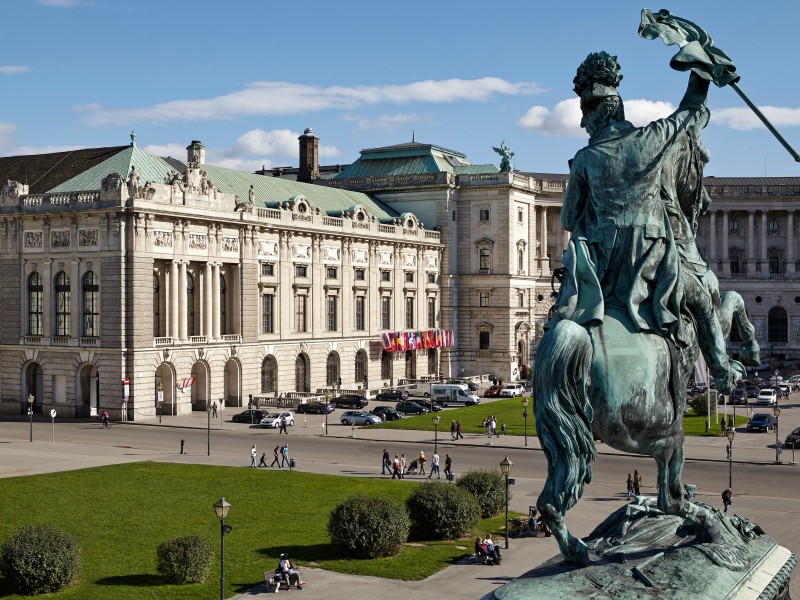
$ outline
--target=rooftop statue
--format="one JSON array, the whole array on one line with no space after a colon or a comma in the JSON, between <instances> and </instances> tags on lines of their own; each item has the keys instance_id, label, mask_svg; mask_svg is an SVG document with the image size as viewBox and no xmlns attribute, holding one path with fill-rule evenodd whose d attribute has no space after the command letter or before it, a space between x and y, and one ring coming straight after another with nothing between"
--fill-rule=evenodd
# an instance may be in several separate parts
<instances>
[{"instance_id":1,"label":"rooftop statue","mask_svg":"<svg viewBox=\"0 0 800 600\"><path fill-rule=\"evenodd\" d=\"M503 140L499 148L494 146L492 149L502 157L501 162L499 167L501 172L511 172L512 170L511 158L513 158L514 154L513 150L505 145Z\"/></svg>"},{"instance_id":2,"label":"rooftop statue","mask_svg":"<svg viewBox=\"0 0 800 600\"><path fill-rule=\"evenodd\" d=\"M573 87L581 101L582 121L590 142L573 157L561 215L563 228L571 232L555 313L539 343L534 370L534 393L538 435L548 461L547 479L537 504L568 563L587 564L588 547L568 531L564 514L580 499L584 485L591 482L596 438L621 451L652 455L658 466L658 510L691 522L704 540L721 541L718 522L705 507L690 502L683 489L683 416L687 381L700 351L705 355L720 392L730 391L745 369L726 355L724 339L734 324L745 342L744 361L758 363L758 348L740 296L732 291L720 297L717 282L702 252L695 245L696 220L708 207L709 199L702 187L702 171L708 156L698 137L709 118L706 100L710 81L721 87L739 78L731 62L700 27L662 11L656 15L644 10L640 30L641 37L659 37L682 46L671 67L690 71L688 86L675 113L639 128L625 120L623 102L617 90L623 76L617 58L604 52L591 53L577 70Z\"/></svg>"}]
</instances>

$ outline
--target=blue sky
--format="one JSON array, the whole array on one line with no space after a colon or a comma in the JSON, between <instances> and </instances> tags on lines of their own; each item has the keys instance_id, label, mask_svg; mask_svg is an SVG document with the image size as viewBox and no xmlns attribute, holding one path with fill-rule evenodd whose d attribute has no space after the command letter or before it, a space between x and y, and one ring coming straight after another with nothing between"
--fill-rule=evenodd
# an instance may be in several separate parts
<instances>
[{"instance_id":1,"label":"blue sky","mask_svg":"<svg viewBox=\"0 0 800 600\"><path fill-rule=\"evenodd\" d=\"M565 173L568 161L586 142L572 85L576 67L592 51L605 50L618 56L624 78L619 89L629 119L637 125L670 113L681 99L688 76L667 66L676 48L637 37L641 8L667 9L704 27L738 67L742 89L759 105L792 145L800 152L800 102L796 36L800 2L779 0L762 2L677 0L665 6L618 1L533 2L529 0L389 3L357 0L292 2L196 0L3 0L5 26L0 31L0 84L4 93L0 115L0 156L128 144L133 129L140 149L183 158L189 141L199 139L206 145L208 162L246 170L276 166L297 166L297 136L310 126L319 137L323 164L351 163L362 149L416 140L464 152L472 163L500 163L492 148L503 142L514 150L516 170ZM705 174L723 176L799 176L800 166L757 120L732 89L712 87L709 98L712 117L703 139L713 155Z\"/></svg>"}]
</instances>

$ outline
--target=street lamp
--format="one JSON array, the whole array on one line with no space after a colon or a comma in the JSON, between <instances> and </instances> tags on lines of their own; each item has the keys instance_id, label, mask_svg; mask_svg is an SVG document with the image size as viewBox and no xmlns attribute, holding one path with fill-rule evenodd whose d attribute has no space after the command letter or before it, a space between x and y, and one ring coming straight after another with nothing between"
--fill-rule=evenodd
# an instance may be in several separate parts
<instances>
[{"instance_id":1,"label":"street lamp","mask_svg":"<svg viewBox=\"0 0 800 600\"><path fill-rule=\"evenodd\" d=\"M523 398L522 402L523 408L523 414L522 414L524 422L524 445L528 447L527 428L527 420L528 414L527 409L529 402L528 398Z\"/></svg>"},{"instance_id":2,"label":"street lamp","mask_svg":"<svg viewBox=\"0 0 800 600\"><path fill-rule=\"evenodd\" d=\"M206 409L208 420L207 418L208 423L207 430L207 453L209 457L211 453L211 442L210 435L211 427L210 429L211 417L211 407L207 399L206 402Z\"/></svg>"},{"instance_id":3,"label":"street lamp","mask_svg":"<svg viewBox=\"0 0 800 600\"><path fill-rule=\"evenodd\" d=\"M435 428L435 443L434 454L438 454L438 428L440 421L440 415L435 415L431 418Z\"/></svg>"},{"instance_id":4,"label":"street lamp","mask_svg":"<svg viewBox=\"0 0 800 600\"><path fill-rule=\"evenodd\" d=\"M505 479L505 549L509 548L508 512L509 494L509 476L513 463L509 460L508 456L506 456L500 463L501 471Z\"/></svg>"},{"instance_id":5,"label":"street lamp","mask_svg":"<svg viewBox=\"0 0 800 600\"><path fill-rule=\"evenodd\" d=\"M775 464L781 464L782 462L780 456L781 450L780 446L778 428L779 418L781 410L777 403L777 396L776 398L776 404L773 408L773 413L775 417L774 427L775 431L775 443L776 453Z\"/></svg>"},{"instance_id":6,"label":"street lamp","mask_svg":"<svg viewBox=\"0 0 800 600\"><path fill-rule=\"evenodd\" d=\"M163 384L159 381L156 387L157 391L157 402L159 413L159 423L162 424L162 416L163 412L162 408L163 404Z\"/></svg>"},{"instance_id":7,"label":"street lamp","mask_svg":"<svg viewBox=\"0 0 800 600\"><path fill-rule=\"evenodd\" d=\"M732 483L732 455L733 441L735 436L735 432L734 428L729 428L726 433L727 438L729 443L728 448L729 475L729 489L733 490Z\"/></svg>"},{"instance_id":8,"label":"street lamp","mask_svg":"<svg viewBox=\"0 0 800 600\"><path fill-rule=\"evenodd\" d=\"M34 395L30 393L27 399L28 405L28 413L30 420L30 442L34 441L33 440L32 434L33 430L32 428L33 418L33 406L35 399Z\"/></svg>"},{"instance_id":9,"label":"street lamp","mask_svg":"<svg viewBox=\"0 0 800 600\"><path fill-rule=\"evenodd\" d=\"M226 501L224 497L221 497L219 501L213 504L216 516L220 519L221 533L221 556L220 579L220 599L225 600L224 585L224 535L231 532L231 526L225 524L224 520L227 516L231 505Z\"/></svg>"}]
</instances>

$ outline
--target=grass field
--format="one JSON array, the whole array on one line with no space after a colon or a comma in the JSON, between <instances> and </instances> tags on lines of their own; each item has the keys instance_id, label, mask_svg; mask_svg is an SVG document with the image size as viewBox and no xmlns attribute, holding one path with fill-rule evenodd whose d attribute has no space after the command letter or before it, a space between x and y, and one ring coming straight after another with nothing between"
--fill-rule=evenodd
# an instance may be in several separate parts
<instances>
[{"instance_id":1,"label":"grass field","mask_svg":"<svg viewBox=\"0 0 800 600\"><path fill-rule=\"evenodd\" d=\"M219 566L220 524L211 505L223 495L232 506L226 523L234 529L225 539L226 597L243 592L263 582L263 571L275 569L281 552L289 552L294 562L341 572L419 581L471 553L474 538L444 542L415 541L414 545L406 545L398 556L386 559L360 560L344 559L328 541L326 528L329 513L341 500L356 494L381 495L403 503L416 486L389 480L320 475L297 472L210 466L137 463L26 477L3 479L0 489L0 537L2 541L28 523L53 522L76 537L83 553L81 582L64 591L47 597L59 600L125 600L154 599L165 600L219 598ZM209 581L204 584L177 586L166 584L155 568L155 549L162 540L189 534L206 535L218 551ZM479 532L501 532L502 516L480 522ZM14 595L9 583L0 576L0 596L5 600L27 597Z\"/></svg>"}]
</instances>

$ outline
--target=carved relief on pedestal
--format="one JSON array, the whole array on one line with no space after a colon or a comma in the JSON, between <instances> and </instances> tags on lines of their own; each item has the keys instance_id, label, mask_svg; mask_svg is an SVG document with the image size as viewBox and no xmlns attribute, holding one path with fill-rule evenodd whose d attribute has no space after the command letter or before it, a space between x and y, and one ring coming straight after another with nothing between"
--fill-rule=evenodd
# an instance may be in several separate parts
<instances>
[{"instance_id":1,"label":"carved relief on pedestal","mask_svg":"<svg viewBox=\"0 0 800 600\"><path fill-rule=\"evenodd\" d=\"M24 231L24 248L43 248L43 231Z\"/></svg>"},{"instance_id":2,"label":"carved relief on pedestal","mask_svg":"<svg viewBox=\"0 0 800 600\"><path fill-rule=\"evenodd\" d=\"M79 247L97 247L99 238L99 229L95 228L91 229L79 229L78 234L78 241Z\"/></svg>"},{"instance_id":3,"label":"carved relief on pedestal","mask_svg":"<svg viewBox=\"0 0 800 600\"><path fill-rule=\"evenodd\" d=\"M239 252L239 237L222 236L221 249L224 252Z\"/></svg>"},{"instance_id":4,"label":"carved relief on pedestal","mask_svg":"<svg viewBox=\"0 0 800 600\"><path fill-rule=\"evenodd\" d=\"M259 256L278 257L278 242L274 240L260 240L258 243L258 252Z\"/></svg>"},{"instance_id":5,"label":"carved relief on pedestal","mask_svg":"<svg viewBox=\"0 0 800 600\"><path fill-rule=\"evenodd\" d=\"M70 230L51 230L50 235L50 244L52 248L69 248L71 239L70 238Z\"/></svg>"},{"instance_id":6,"label":"carved relief on pedestal","mask_svg":"<svg viewBox=\"0 0 800 600\"><path fill-rule=\"evenodd\" d=\"M171 231L156 230L153 234L153 246L157 248L173 248L173 232Z\"/></svg>"}]
</instances>

